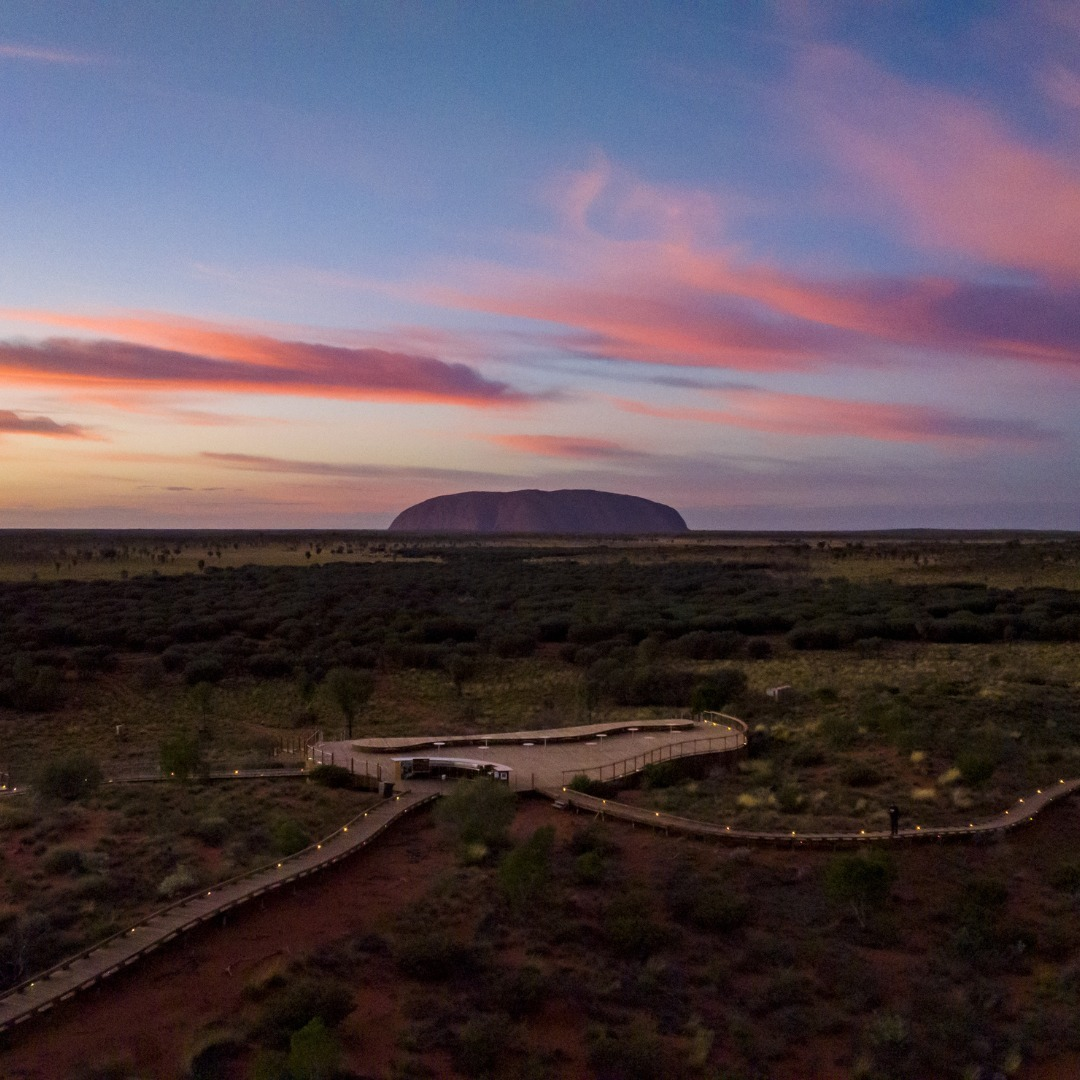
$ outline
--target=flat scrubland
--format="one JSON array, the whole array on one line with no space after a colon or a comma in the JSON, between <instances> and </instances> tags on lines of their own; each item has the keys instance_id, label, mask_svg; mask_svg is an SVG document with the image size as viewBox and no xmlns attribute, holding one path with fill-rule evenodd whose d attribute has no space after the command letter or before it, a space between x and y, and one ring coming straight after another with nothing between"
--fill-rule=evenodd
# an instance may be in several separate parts
<instances>
[{"instance_id":1,"label":"flat scrubland","mask_svg":"<svg viewBox=\"0 0 1080 1080\"><path fill-rule=\"evenodd\" d=\"M22 533L0 533L0 784L38 783L36 795L0 799L0 987L157 903L177 881L208 883L353 815L365 796L292 779L226 786L190 780L133 788L83 787L48 794L47 776L77 751L105 776L184 764L181 771L283 764L311 733L367 735L482 732L672 714L690 707L734 711L751 725L750 753L736 770L696 780L656 769L628 800L742 827L808 830L882 828L887 806L897 803L905 824L961 823L998 812L1027 790L1080 774L1080 540L1074 535L941 534L769 535L694 534L672 539L394 537L378 534ZM1039 957L1067 982L1078 955L1070 943ZM1004 994L1012 976L990 973L986 978ZM994 873L1008 879L1009 842ZM777 701L764 691L785 684L792 688ZM684 978L679 957L663 980ZM498 873L495 862L461 873ZM641 996L639 1018L657 1017Z\"/></svg>"},{"instance_id":2,"label":"flat scrubland","mask_svg":"<svg viewBox=\"0 0 1080 1080\"><path fill-rule=\"evenodd\" d=\"M465 1077L630 1080L837 1080L850 1077L917 1080L1005 1076L1022 1080L1072 1080L1080 1067L1080 923L1077 801L1059 806L1022 835L998 844L900 848L880 858L824 852L729 849L557 811L541 801L523 800L507 833L486 798L483 836L469 822L422 815L396 828L381 847L222 928L205 929L178 955L162 952L85 1002L71 1002L13 1039L3 1061L6 1075L33 1080L211 1077Z\"/></svg>"}]
</instances>

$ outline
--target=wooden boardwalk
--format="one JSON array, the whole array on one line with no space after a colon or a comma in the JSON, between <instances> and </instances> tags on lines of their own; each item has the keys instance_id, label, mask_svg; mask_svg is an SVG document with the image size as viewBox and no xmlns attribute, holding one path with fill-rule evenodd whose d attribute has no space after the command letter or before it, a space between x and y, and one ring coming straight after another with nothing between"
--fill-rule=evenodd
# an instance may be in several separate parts
<instances>
[{"instance_id":1,"label":"wooden boardwalk","mask_svg":"<svg viewBox=\"0 0 1080 1080\"><path fill-rule=\"evenodd\" d=\"M869 843L921 843L954 840L988 839L1034 821L1036 815L1049 804L1080 789L1080 779L1060 779L1057 783L1021 798L1010 808L995 817L953 826L915 826L901 829L895 838L887 830L779 832L751 831L627 805L617 800L588 795L565 788L548 788L542 792L556 803L607 818L623 820L660 830L742 846L823 847L855 847Z\"/></svg>"},{"instance_id":2,"label":"wooden boardwalk","mask_svg":"<svg viewBox=\"0 0 1080 1080\"><path fill-rule=\"evenodd\" d=\"M93 986L183 934L242 905L336 863L367 846L399 818L438 798L439 793L419 787L376 804L324 839L297 854L189 896L134 922L130 927L47 970L0 996L0 1033L18 1025Z\"/></svg>"}]
</instances>

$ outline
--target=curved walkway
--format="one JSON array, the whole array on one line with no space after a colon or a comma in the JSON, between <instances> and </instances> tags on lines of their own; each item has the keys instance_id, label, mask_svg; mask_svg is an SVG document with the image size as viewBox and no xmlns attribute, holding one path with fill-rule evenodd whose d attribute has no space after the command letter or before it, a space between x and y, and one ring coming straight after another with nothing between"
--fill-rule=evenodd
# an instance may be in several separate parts
<instances>
[{"instance_id":1,"label":"curved walkway","mask_svg":"<svg viewBox=\"0 0 1080 1080\"><path fill-rule=\"evenodd\" d=\"M67 959L0 996L0 1033L32 1018L127 967L173 939L248 902L334 864L367 846L395 821L439 797L437 792L422 789L403 793L376 804L327 837L292 856L213 886L208 890L184 898L137 921L131 927Z\"/></svg>"},{"instance_id":2,"label":"curved walkway","mask_svg":"<svg viewBox=\"0 0 1080 1080\"><path fill-rule=\"evenodd\" d=\"M1049 804L1080 789L1080 779L1061 779L1056 784L1019 799L1011 808L992 818L957 826L917 826L901 829L895 838L886 830L810 832L771 832L744 830L652 810L630 806L617 800L588 795L567 788L548 789L542 792L557 804L595 813L602 818L609 817L670 832L740 845L797 847L812 846L836 847L885 842L921 843L954 840L986 839L1032 822L1037 814Z\"/></svg>"},{"instance_id":3,"label":"curved walkway","mask_svg":"<svg viewBox=\"0 0 1080 1080\"><path fill-rule=\"evenodd\" d=\"M544 790L565 786L576 774L607 783L641 771L649 765L682 757L737 754L746 747L746 726L743 720L717 713L705 713L699 721L680 718L607 723L555 729L462 736L424 736L318 742L308 750L312 761L343 766L358 774L391 780L394 756L410 757L420 750L436 772L439 763L489 763L492 748L497 747L497 764L510 771L509 784L515 790Z\"/></svg>"}]
</instances>

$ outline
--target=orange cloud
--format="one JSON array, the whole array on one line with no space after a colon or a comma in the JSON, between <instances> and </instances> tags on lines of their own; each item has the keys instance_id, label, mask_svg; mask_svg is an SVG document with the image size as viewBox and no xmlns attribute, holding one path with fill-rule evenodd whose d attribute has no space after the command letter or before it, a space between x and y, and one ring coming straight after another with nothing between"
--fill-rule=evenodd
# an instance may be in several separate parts
<instances>
[{"instance_id":1,"label":"orange cloud","mask_svg":"<svg viewBox=\"0 0 1080 1080\"><path fill-rule=\"evenodd\" d=\"M582 437L522 434L484 436L485 440L516 452L546 457L565 458L580 460L607 460L625 458L639 458L643 456L640 452L629 449L609 440Z\"/></svg>"},{"instance_id":2,"label":"orange cloud","mask_svg":"<svg viewBox=\"0 0 1080 1080\"><path fill-rule=\"evenodd\" d=\"M39 342L0 342L0 373L8 380L147 391L181 390L276 394L372 400L431 402L476 406L520 404L530 399L505 383L490 380L468 365L381 349L349 347L279 339L192 320L138 316L95 317L33 311L0 311L0 317L111 335L105 340L54 338Z\"/></svg>"},{"instance_id":3,"label":"orange cloud","mask_svg":"<svg viewBox=\"0 0 1080 1080\"><path fill-rule=\"evenodd\" d=\"M833 437L848 436L886 442L979 445L995 442L1023 445L1042 444L1056 436L1026 421L972 418L929 406L865 402L797 394L752 390L722 391L725 408L659 407L639 402L619 400L615 403L625 411L665 419L702 422L789 436Z\"/></svg>"}]
</instances>

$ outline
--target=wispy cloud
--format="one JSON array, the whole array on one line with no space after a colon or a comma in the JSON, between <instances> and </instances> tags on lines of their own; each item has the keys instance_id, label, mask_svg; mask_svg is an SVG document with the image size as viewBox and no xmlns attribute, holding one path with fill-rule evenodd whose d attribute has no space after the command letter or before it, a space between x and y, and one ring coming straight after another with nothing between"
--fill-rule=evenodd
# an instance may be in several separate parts
<instances>
[{"instance_id":1,"label":"wispy cloud","mask_svg":"<svg viewBox=\"0 0 1080 1080\"><path fill-rule=\"evenodd\" d=\"M943 89L915 85L878 68L857 54L837 46L806 49L797 86L798 98L830 153L906 214L910 237L923 247L966 255L995 266L1029 270L1056 280L1080 281L1080 163L1059 146L1049 150L1016 133L985 107ZM1075 97L1076 84L1058 71L1049 74L1049 88L1060 98Z\"/></svg>"},{"instance_id":2,"label":"wispy cloud","mask_svg":"<svg viewBox=\"0 0 1080 1080\"><path fill-rule=\"evenodd\" d=\"M398 479L464 482L504 482L515 479L507 475L478 471L448 469L435 467L310 461L234 453L205 452L199 455L200 461L236 470L272 473L282 475L298 475L363 480L393 480Z\"/></svg>"},{"instance_id":3,"label":"wispy cloud","mask_svg":"<svg viewBox=\"0 0 1080 1080\"><path fill-rule=\"evenodd\" d=\"M10 380L146 391L172 390L278 394L352 399L430 402L472 406L519 405L532 399L503 382L489 379L469 365L375 348L358 348L299 341L287 341L193 320L137 317L100 318L68 315L63 313L5 311L0 317L113 335L103 340L53 338L38 342L0 341L0 373Z\"/></svg>"},{"instance_id":4,"label":"wispy cloud","mask_svg":"<svg viewBox=\"0 0 1080 1080\"><path fill-rule=\"evenodd\" d=\"M1057 436L1025 420L968 417L930 406L845 400L809 395L752 390L727 392L721 396L725 404L720 408L682 407L659 407L635 401L617 401L618 406L626 411L657 418L707 423L789 436L810 437L850 436L884 442L918 443L944 445L1003 443L1022 446L1043 445Z\"/></svg>"},{"instance_id":5,"label":"wispy cloud","mask_svg":"<svg viewBox=\"0 0 1080 1080\"><path fill-rule=\"evenodd\" d=\"M0 410L0 434L28 434L56 438L92 439L97 437L80 425L69 423L60 423L46 416L20 416L11 410Z\"/></svg>"},{"instance_id":6,"label":"wispy cloud","mask_svg":"<svg viewBox=\"0 0 1080 1080\"><path fill-rule=\"evenodd\" d=\"M584 437L520 434L484 436L485 440L515 452L544 457L563 458L587 461L608 460L636 460L649 456L641 452L631 449L609 440Z\"/></svg>"},{"instance_id":7,"label":"wispy cloud","mask_svg":"<svg viewBox=\"0 0 1080 1080\"><path fill-rule=\"evenodd\" d=\"M24 43L0 42L0 58L59 64L79 65L97 62L97 58L62 48L30 45Z\"/></svg>"},{"instance_id":8,"label":"wispy cloud","mask_svg":"<svg viewBox=\"0 0 1080 1080\"><path fill-rule=\"evenodd\" d=\"M589 172L560 214L561 228L551 236L535 238L524 248L539 266L533 269L473 263L446 268L454 284L427 283L415 286L415 295L435 304L533 321L536 340L580 357L687 367L708 367L755 372L813 371L831 367L864 368L894 361L910 350L928 350L949 355L1080 366L1080 276L1006 283L943 275L816 277L784 269L718 240L712 244L683 228L679 214L657 209L656 230L619 228L609 212L592 213L589 207L605 199L605 184L625 181L602 171ZM1075 200L1077 242L1061 245L1061 259L1031 260L1031 265L1066 267L1080 249L1080 171L1069 197L1055 200L1052 184L1037 186L1045 205L1026 214L1051 215L1069 237ZM1003 204L985 218L1007 217L1010 209ZM952 199L963 201L964 183L958 178Z\"/></svg>"}]
</instances>

